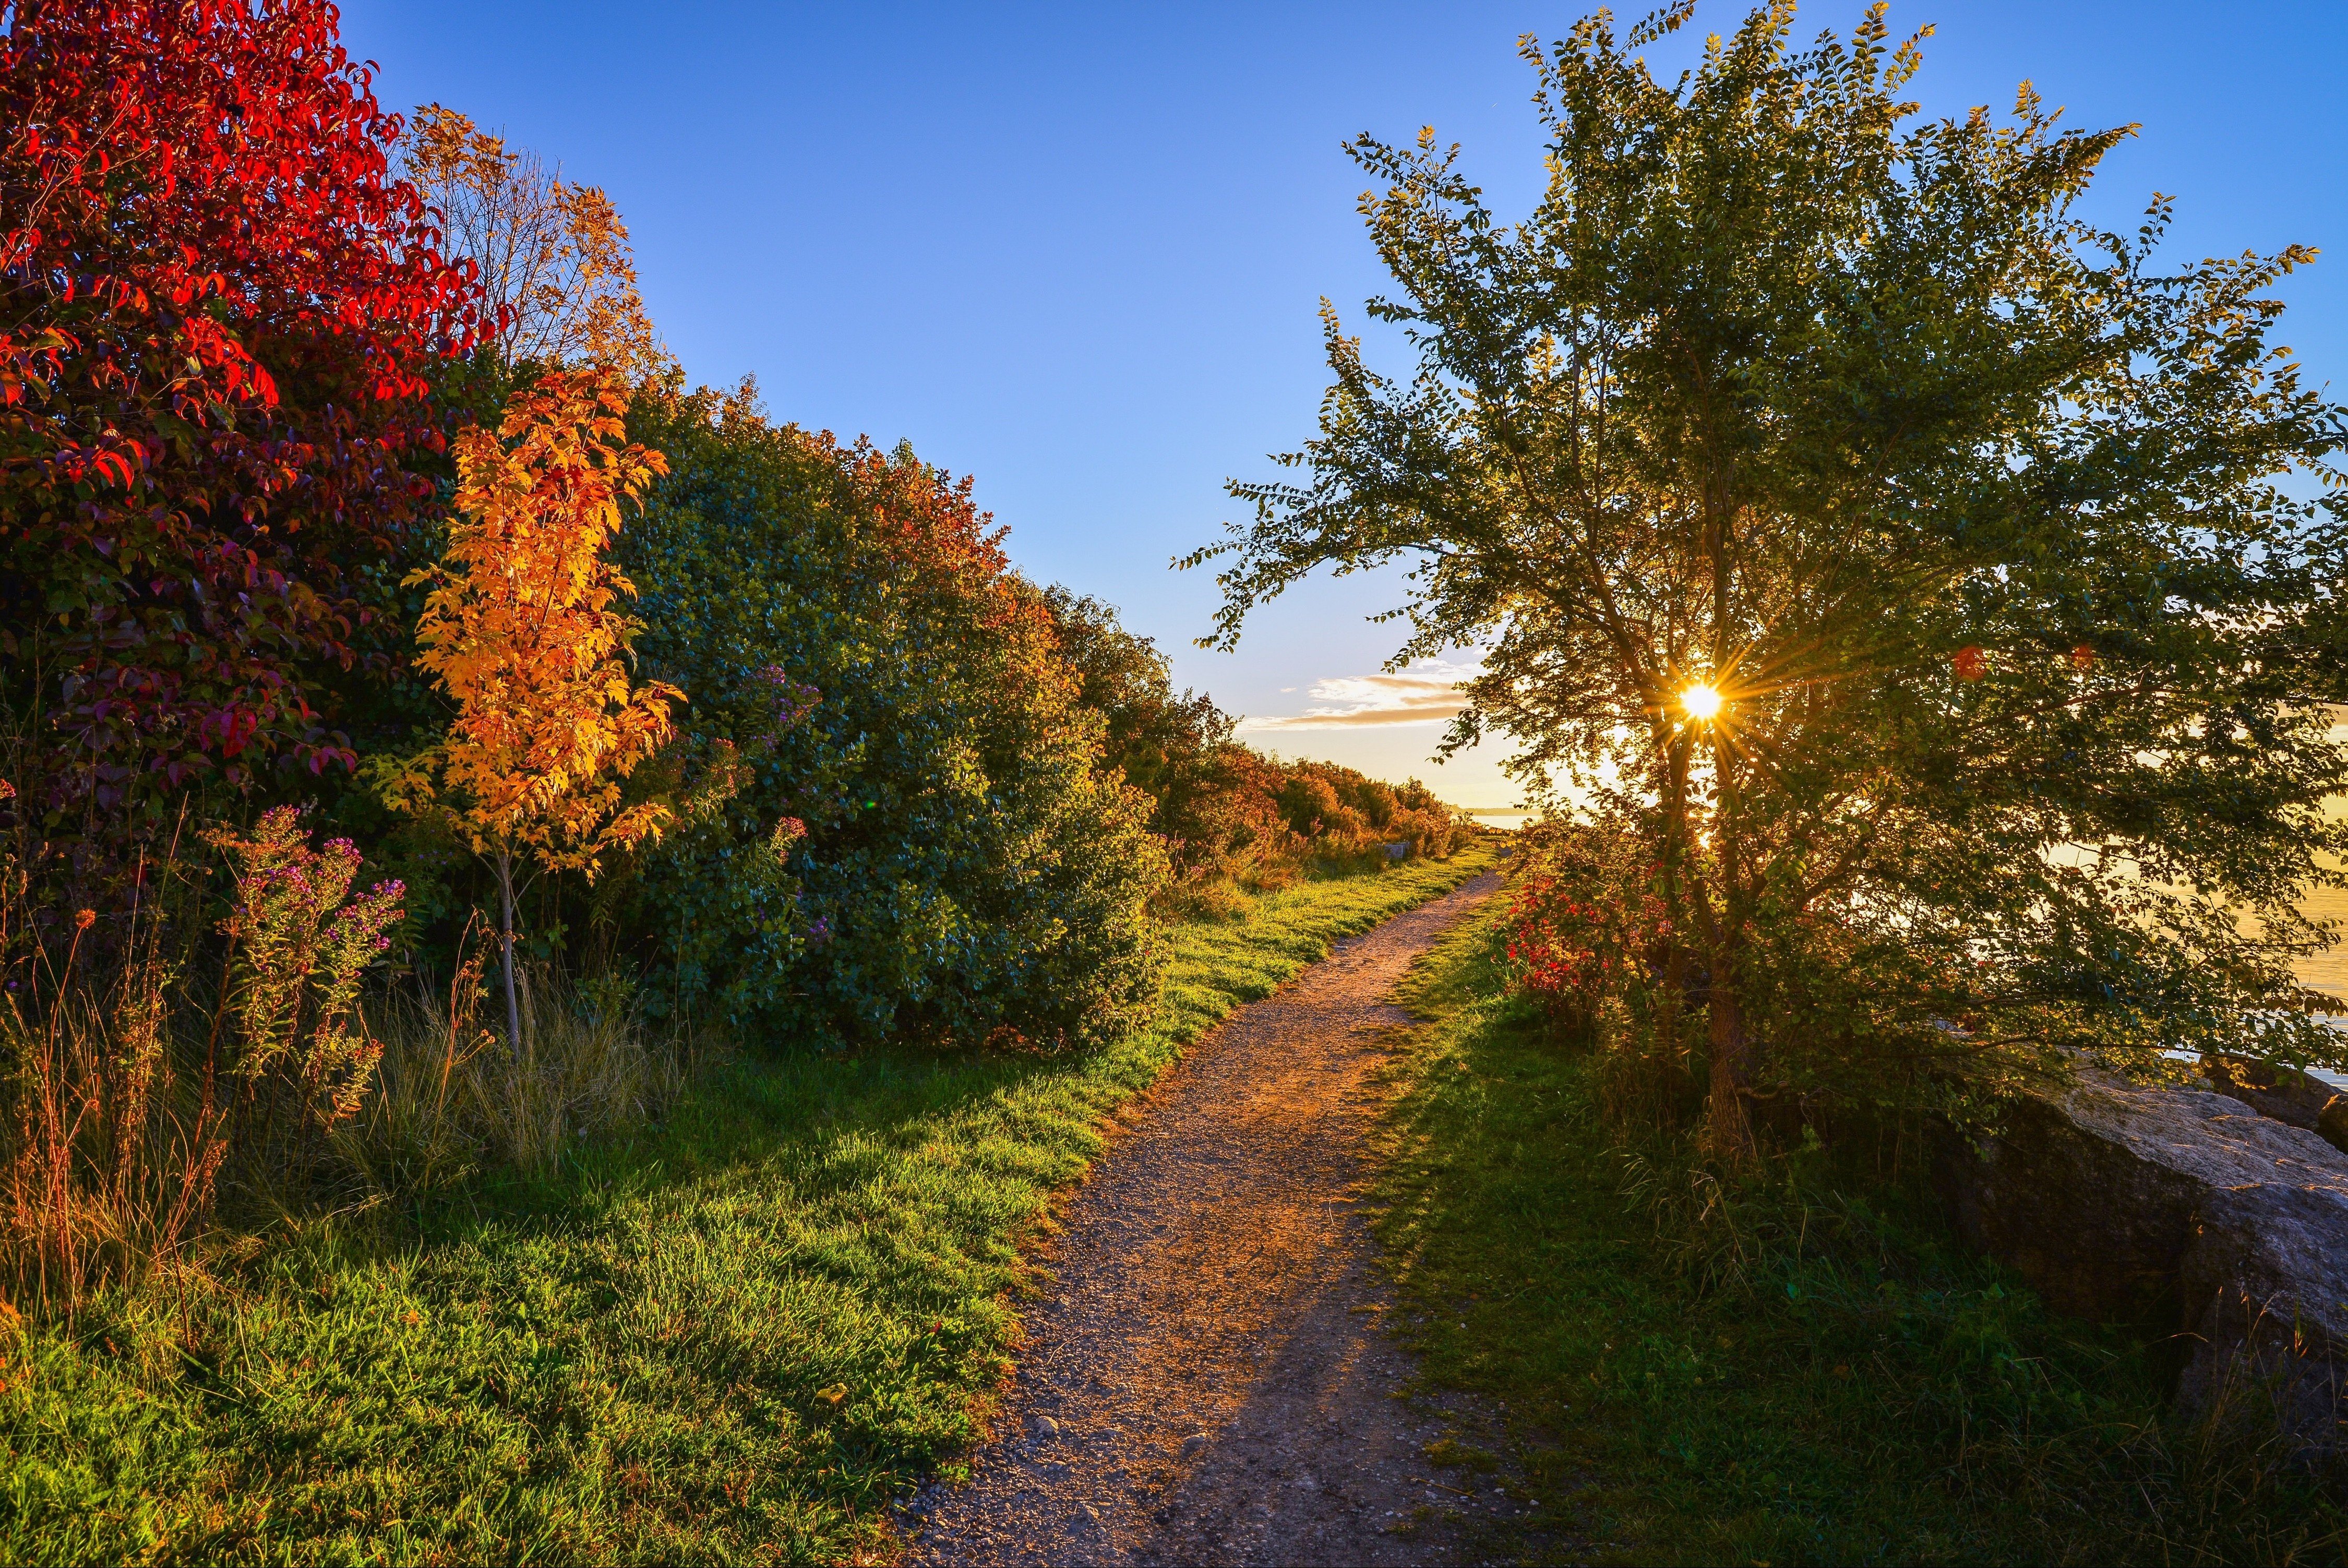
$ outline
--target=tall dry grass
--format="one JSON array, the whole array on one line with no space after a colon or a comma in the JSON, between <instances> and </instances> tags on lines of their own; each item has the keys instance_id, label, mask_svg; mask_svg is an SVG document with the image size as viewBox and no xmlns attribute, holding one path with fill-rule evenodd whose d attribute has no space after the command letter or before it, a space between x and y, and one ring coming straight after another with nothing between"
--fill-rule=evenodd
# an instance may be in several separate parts
<instances>
[{"instance_id":1,"label":"tall dry grass","mask_svg":"<svg viewBox=\"0 0 2348 1568\"><path fill-rule=\"evenodd\" d=\"M416 1196L453 1186L487 1171L502 1169L535 1178L553 1174L566 1152L583 1142L657 1120L722 1047L681 1032L656 1035L633 1010L600 1004L590 989L544 965L520 969L524 1026L519 1052L479 1023L486 946L477 946L445 987L413 985L385 996L375 1012L381 1046L376 1090L336 1136L336 1152L369 1187L386 1193Z\"/></svg>"},{"instance_id":2,"label":"tall dry grass","mask_svg":"<svg viewBox=\"0 0 2348 1568\"><path fill-rule=\"evenodd\" d=\"M105 921L96 908L54 908L55 892L14 849L0 860L0 1286L12 1308L75 1311L95 1290L139 1285L188 1268L214 1217L223 1174L234 1165L300 1158L365 1095L376 1053L358 1006L360 986L399 915L402 890L396 882L352 892L361 856L345 840L313 848L296 810L266 812L249 836L222 825L201 834L231 872L225 919L209 920L201 869L182 862L179 830L155 864L139 857L127 882L127 908Z\"/></svg>"},{"instance_id":3,"label":"tall dry grass","mask_svg":"<svg viewBox=\"0 0 2348 1568\"><path fill-rule=\"evenodd\" d=\"M190 1096L170 1061L169 980L160 918L140 928L136 909L125 951L108 975L85 962L97 913L76 911L60 957L36 935L26 942L26 880L12 865L0 907L0 952L16 936L24 948L0 1011L0 1051L10 1067L5 1158L0 1160L0 1290L13 1305L55 1305L70 1314L92 1291L108 1284L142 1284L182 1266L210 1212L218 1173L227 1153L225 1118L209 1080Z\"/></svg>"}]
</instances>

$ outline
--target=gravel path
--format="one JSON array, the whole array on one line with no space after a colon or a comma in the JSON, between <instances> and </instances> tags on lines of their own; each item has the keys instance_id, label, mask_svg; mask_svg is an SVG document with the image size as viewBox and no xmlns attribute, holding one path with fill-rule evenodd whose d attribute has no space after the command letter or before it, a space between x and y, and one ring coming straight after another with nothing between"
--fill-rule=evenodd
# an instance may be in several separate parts
<instances>
[{"instance_id":1,"label":"gravel path","mask_svg":"<svg viewBox=\"0 0 2348 1568\"><path fill-rule=\"evenodd\" d=\"M1063 1208L1061 1234L1044 1256L1045 1294L1025 1315L1028 1336L993 1441L974 1454L969 1484L932 1483L903 1512L913 1564L1414 1564L1460 1561L1465 1517L1510 1517L1518 1508L1488 1478L1436 1469L1425 1450L1462 1418L1481 1427L1477 1411L1401 1398L1413 1362L1380 1326L1391 1298L1370 1264L1375 1251L1360 1210L1384 1032L1408 1016L1385 999L1416 956L1499 882L1489 873L1339 948L1280 994L1238 1011L1119 1118L1126 1129Z\"/></svg>"}]
</instances>

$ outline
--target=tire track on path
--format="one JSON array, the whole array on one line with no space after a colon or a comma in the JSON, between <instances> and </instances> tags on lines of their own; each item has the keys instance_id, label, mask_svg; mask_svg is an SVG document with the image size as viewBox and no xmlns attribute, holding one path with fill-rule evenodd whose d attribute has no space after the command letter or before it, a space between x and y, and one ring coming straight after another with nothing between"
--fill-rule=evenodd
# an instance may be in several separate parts
<instances>
[{"instance_id":1,"label":"tire track on path","mask_svg":"<svg viewBox=\"0 0 2348 1568\"><path fill-rule=\"evenodd\" d=\"M1416 1367L1380 1325L1392 1298L1372 1266L1376 1249L1361 1208L1380 1095L1372 1077L1385 1055L1379 1037L1409 1016L1386 999L1413 960L1500 882L1488 872L1336 948L1279 994L1238 1010L1164 1076L1060 1212L1062 1230L1043 1256L1045 1293L1025 1313L1026 1339L992 1441L974 1453L969 1484L931 1483L902 1513L914 1564L1419 1564L1459 1560L1459 1516L1511 1517L1518 1508L1485 1478L1437 1474L1424 1450L1447 1430L1447 1411L1395 1397Z\"/></svg>"}]
</instances>

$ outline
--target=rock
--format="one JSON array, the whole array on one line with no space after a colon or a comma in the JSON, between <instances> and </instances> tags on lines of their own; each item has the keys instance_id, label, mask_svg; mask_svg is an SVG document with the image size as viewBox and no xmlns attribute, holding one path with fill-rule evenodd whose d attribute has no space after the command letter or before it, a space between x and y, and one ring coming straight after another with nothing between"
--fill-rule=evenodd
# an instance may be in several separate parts
<instances>
[{"instance_id":1,"label":"rock","mask_svg":"<svg viewBox=\"0 0 2348 1568\"><path fill-rule=\"evenodd\" d=\"M1048 1440L1057 1438L1059 1431L1058 1425L1055 1419L1047 1416L1038 1416L1034 1420L1032 1429L1034 1436L1039 1439Z\"/></svg>"},{"instance_id":2,"label":"rock","mask_svg":"<svg viewBox=\"0 0 2348 1568\"><path fill-rule=\"evenodd\" d=\"M2320 1114L2316 1132L2336 1148L2348 1151L2348 1095L2335 1095Z\"/></svg>"},{"instance_id":3,"label":"rock","mask_svg":"<svg viewBox=\"0 0 2348 1568\"><path fill-rule=\"evenodd\" d=\"M2238 1100L2267 1117L2315 1132L2335 1147L2348 1152L2348 1096L2342 1096L2327 1084L2300 1070L2272 1064L2205 1054L2201 1059L2201 1072L2213 1091Z\"/></svg>"},{"instance_id":4,"label":"rock","mask_svg":"<svg viewBox=\"0 0 2348 1568\"><path fill-rule=\"evenodd\" d=\"M2197 1420L2278 1419L2301 1454L2342 1449L2348 1397L2348 1157L2310 1130L2250 1112L2243 1100L2213 1093L2142 1087L2091 1073L2069 1088L2014 1102L2001 1133L1979 1145L1952 1150L1942 1170L1960 1228L1971 1243L2018 1270L2058 1310L2076 1316L2174 1326L2191 1347L2177 1389L2179 1411Z\"/></svg>"}]
</instances>

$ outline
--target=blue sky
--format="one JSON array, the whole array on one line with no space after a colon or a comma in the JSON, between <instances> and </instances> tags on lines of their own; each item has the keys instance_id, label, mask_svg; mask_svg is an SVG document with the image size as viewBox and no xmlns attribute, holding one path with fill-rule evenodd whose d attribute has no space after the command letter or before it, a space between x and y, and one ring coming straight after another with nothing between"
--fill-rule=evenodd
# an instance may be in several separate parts
<instances>
[{"instance_id":1,"label":"blue sky","mask_svg":"<svg viewBox=\"0 0 2348 1568\"><path fill-rule=\"evenodd\" d=\"M1208 574L1166 569L1232 513L1220 485L1309 435L1324 379L1313 312L1324 294L1354 323L1381 279L1354 210L1364 181L1338 147L1362 130L1399 140L1431 122L1509 217L1538 190L1538 141L1517 36L1563 33L1585 6L1518 4L1284 4L1163 5L612 5L569 0L353 0L344 15L347 46L381 65L378 91L394 107L442 100L610 191L633 231L647 304L693 379L725 384L754 373L776 418L913 446L929 460L973 476L1027 573L1108 598L1174 656L1178 677L1258 720L1333 710L1354 723L1251 731L1258 745L1427 780L1463 805L1513 801L1490 754L1430 767L1438 724L1403 721L1412 691L1374 680L1395 638L1364 618L1394 602L1391 579L1317 583L1257 614L1236 655L1196 651L1217 599ZM2130 229L2153 190L2178 197L2177 257L2310 243L2328 254L2289 284L2285 332L2313 376L2348 397L2347 5L1957 1L1893 5L1894 34L1937 24L1914 93L1931 114L2009 104L2025 77L2075 125L2143 124L2105 167L2090 215ZM1705 29L1732 29L1745 7L1712 3L1655 60L1676 67ZM1799 30L1849 29L1862 7L1812 0Z\"/></svg>"}]
</instances>

